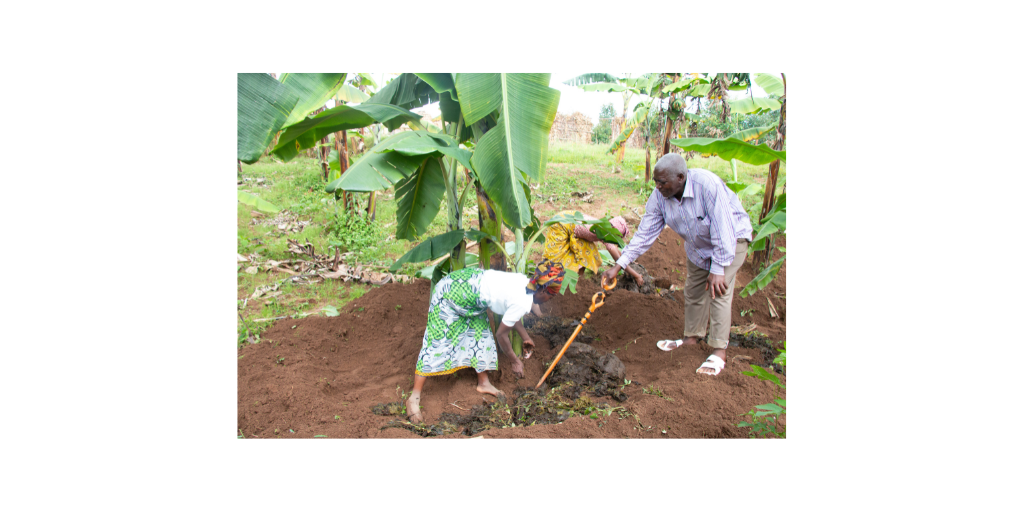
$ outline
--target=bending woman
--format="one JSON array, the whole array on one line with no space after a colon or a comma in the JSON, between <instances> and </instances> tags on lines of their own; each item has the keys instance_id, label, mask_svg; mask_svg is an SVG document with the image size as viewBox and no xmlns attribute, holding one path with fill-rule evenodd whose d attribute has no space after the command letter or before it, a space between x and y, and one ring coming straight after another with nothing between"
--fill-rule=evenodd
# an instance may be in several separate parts
<instances>
[{"instance_id":1,"label":"bending woman","mask_svg":"<svg viewBox=\"0 0 1024 512\"><path fill-rule=\"evenodd\" d=\"M602 242L595 233L591 232L586 224L578 225L574 223L561 223L551 226L545 234L545 241L543 257L562 264L566 268L576 270L582 273L582 268L586 268L597 274L602 261L600 255L598 242ZM610 219L610 223L619 230L624 240L628 234L630 229L621 215ZM603 243L615 261L621 256L621 252L617 244L610 242ZM637 281L638 285L643 285L643 278L633 269L628 267L624 270ZM570 210L561 212L557 215L572 215L576 212ZM588 220L597 220L593 217L583 213L584 218Z\"/></svg>"},{"instance_id":2,"label":"bending woman","mask_svg":"<svg viewBox=\"0 0 1024 512\"><path fill-rule=\"evenodd\" d=\"M516 273L468 268L455 271L438 282L431 297L426 328L415 371L413 390L406 404L410 420L419 424L424 420L419 406L422 389L427 377L450 374L464 368L472 368L477 372L478 380L477 391L499 397L505 396L490 383L486 372L496 370L498 357L495 339L491 332L486 312L489 308L501 320L497 333L497 342L505 353L511 356L511 370L518 377L523 377L523 363L514 355L508 334L514 327L523 339L525 358L529 357L534 344L522 324L521 319L536 304L541 304L551 299L560 289L564 274L563 266L546 260L539 264L532 278Z\"/></svg>"}]
</instances>

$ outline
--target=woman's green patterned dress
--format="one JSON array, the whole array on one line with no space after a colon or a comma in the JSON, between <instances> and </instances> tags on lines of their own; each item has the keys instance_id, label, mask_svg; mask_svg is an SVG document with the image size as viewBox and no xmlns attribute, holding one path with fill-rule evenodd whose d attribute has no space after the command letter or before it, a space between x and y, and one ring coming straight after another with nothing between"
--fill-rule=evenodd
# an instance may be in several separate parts
<instances>
[{"instance_id":1,"label":"woman's green patterned dress","mask_svg":"<svg viewBox=\"0 0 1024 512\"><path fill-rule=\"evenodd\" d=\"M431 298L426 330L416 366L416 375L433 376L449 374L462 368L471 367L479 372L497 369L497 352L495 340L490 329L486 312L489 305L480 300L480 284L484 271L476 268L465 268L452 272L438 283Z\"/></svg>"}]
</instances>

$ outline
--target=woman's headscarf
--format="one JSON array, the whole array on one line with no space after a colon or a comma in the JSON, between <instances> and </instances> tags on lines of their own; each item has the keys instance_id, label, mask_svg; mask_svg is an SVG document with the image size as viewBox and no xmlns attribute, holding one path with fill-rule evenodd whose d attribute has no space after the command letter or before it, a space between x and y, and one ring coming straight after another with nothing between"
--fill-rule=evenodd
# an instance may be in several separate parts
<instances>
[{"instance_id":1,"label":"woman's headscarf","mask_svg":"<svg viewBox=\"0 0 1024 512\"><path fill-rule=\"evenodd\" d=\"M621 237L624 239L628 236L629 230L628 225L622 216L618 216L613 218L609 221L612 225L614 227L621 233Z\"/></svg>"},{"instance_id":2,"label":"woman's headscarf","mask_svg":"<svg viewBox=\"0 0 1024 512\"><path fill-rule=\"evenodd\" d=\"M535 293L540 291L547 290L549 294L557 294L560 289L565 273L562 264L553 262L549 259L545 259L538 264L533 277L530 280L527 286L527 290Z\"/></svg>"}]
</instances>

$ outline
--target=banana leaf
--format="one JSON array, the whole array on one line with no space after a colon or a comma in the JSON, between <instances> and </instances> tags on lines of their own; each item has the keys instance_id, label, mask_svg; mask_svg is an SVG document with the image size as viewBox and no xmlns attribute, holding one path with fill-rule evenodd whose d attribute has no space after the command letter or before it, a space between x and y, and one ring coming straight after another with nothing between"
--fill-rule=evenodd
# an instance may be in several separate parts
<instances>
[{"instance_id":1,"label":"banana leaf","mask_svg":"<svg viewBox=\"0 0 1024 512\"><path fill-rule=\"evenodd\" d=\"M574 86L594 83L597 82L608 82L615 83L620 80L615 76L607 73L585 73L577 76L571 79L564 81L563 84Z\"/></svg>"},{"instance_id":2,"label":"banana leaf","mask_svg":"<svg viewBox=\"0 0 1024 512\"><path fill-rule=\"evenodd\" d=\"M395 185L395 196L398 203L396 215L396 238L412 241L423 235L439 211L445 194L445 187L443 176L438 158L427 158L423 163L418 171Z\"/></svg>"},{"instance_id":3,"label":"banana leaf","mask_svg":"<svg viewBox=\"0 0 1024 512\"><path fill-rule=\"evenodd\" d=\"M477 144L471 161L484 190L491 199L499 205L506 223L521 230L532 222L532 211L521 184L530 180L540 180L546 163L549 133L556 113L560 92L549 87L550 74L504 73L459 73L455 83L465 123L472 124L498 111L497 125L481 137Z\"/></svg>"},{"instance_id":4,"label":"banana leaf","mask_svg":"<svg viewBox=\"0 0 1024 512\"><path fill-rule=\"evenodd\" d=\"M747 129L733 133L727 137L741 140L745 142L761 138L763 136L775 130L775 126L766 126L762 127L756 127Z\"/></svg>"},{"instance_id":5,"label":"banana leaf","mask_svg":"<svg viewBox=\"0 0 1024 512\"><path fill-rule=\"evenodd\" d=\"M610 223L610 217L605 217L596 221L591 221L592 225L589 230L596 235L603 241L617 244L620 247L624 248L626 244L621 237L621 232Z\"/></svg>"},{"instance_id":6,"label":"banana leaf","mask_svg":"<svg viewBox=\"0 0 1024 512\"><path fill-rule=\"evenodd\" d=\"M736 181L726 182L727 187L734 192L740 197L759 193L762 189L761 185L754 183L748 183Z\"/></svg>"},{"instance_id":7,"label":"banana leaf","mask_svg":"<svg viewBox=\"0 0 1024 512\"><path fill-rule=\"evenodd\" d=\"M377 89L377 84L369 73L358 73L360 78L358 82L354 81L352 82L356 85L370 86Z\"/></svg>"},{"instance_id":8,"label":"banana leaf","mask_svg":"<svg viewBox=\"0 0 1024 512\"><path fill-rule=\"evenodd\" d=\"M782 97L785 93L784 83L780 78L768 73L754 73L753 76L754 82L763 89L767 93Z\"/></svg>"},{"instance_id":9,"label":"banana leaf","mask_svg":"<svg viewBox=\"0 0 1024 512\"><path fill-rule=\"evenodd\" d=\"M427 83L412 73L402 73L368 100L364 104L390 104L406 109L413 109L431 103L439 101L441 96ZM390 130L396 130L407 121L401 121L397 119L392 119L382 123Z\"/></svg>"},{"instance_id":10,"label":"banana leaf","mask_svg":"<svg viewBox=\"0 0 1024 512\"><path fill-rule=\"evenodd\" d=\"M576 288L577 282L578 284L579 274L575 270L569 269L565 269L565 272L559 294L564 295L567 289L573 294L577 294Z\"/></svg>"},{"instance_id":11,"label":"banana leaf","mask_svg":"<svg viewBox=\"0 0 1024 512\"><path fill-rule=\"evenodd\" d=\"M614 83L594 83L580 86L584 91L593 92L621 92L627 89L625 85Z\"/></svg>"},{"instance_id":12,"label":"banana leaf","mask_svg":"<svg viewBox=\"0 0 1024 512\"><path fill-rule=\"evenodd\" d=\"M299 99L298 94L265 73L238 73L237 159L248 164L256 162L271 143L274 136L283 126Z\"/></svg>"},{"instance_id":13,"label":"banana leaf","mask_svg":"<svg viewBox=\"0 0 1024 512\"><path fill-rule=\"evenodd\" d=\"M608 153L613 153L618 150L621 145L626 142L638 126L639 126L647 120L650 109L650 99L646 102L638 103L634 109L632 116L626 122L626 129L621 131L619 135L613 141Z\"/></svg>"},{"instance_id":14,"label":"banana leaf","mask_svg":"<svg viewBox=\"0 0 1024 512\"><path fill-rule=\"evenodd\" d=\"M686 95L692 97L704 97L709 93L711 88L711 84L705 83L695 85L690 88Z\"/></svg>"},{"instance_id":15,"label":"banana leaf","mask_svg":"<svg viewBox=\"0 0 1024 512\"><path fill-rule=\"evenodd\" d=\"M439 258L451 252L464 238L465 232L461 229L455 230L427 239L402 256L389 267L389 271L394 272L401 268L404 263L415 263L429 260Z\"/></svg>"},{"instance_id":16,"label":"banana leaf","mask_svg":"<svg viewBox=\"0 0 1024 512\"><path fill-rule=\"evenodd\" d=\"M419 78L425 82L438 94L448 91L455 91L454 81L450 73L413 73ZM453 98L457 100L457 96Z\"/></svg>"},{"instance_id":17,"label":"banana leaf","mask_svg":"<svg viewBox=\"0 0 1024 512\"><path fill-rule=\"evenodd\" d=\"M472 170L471 160L472 152L458 147L454 142L454 138L442 133L431 133L427 132L422 134L427 136L407 137L381 151L395 151L410 156L422 155L437 152L457 160L466 168Z\"/></svg>"},{"instance_id":18,"label":"banana leaf","mask_svg":"<svg viewBox=\"0 0 1024 512\"><path fill-rule=\"evenodd\" d=\"M687 88L698 79L696 77L688 79L677 81L670 84L663 89L663 93L670 93L677 92L683 90Z\"/></svg>"},{"instance_id":19,"label":"banana leaf","mask_svg":"<svg viewBox=\"0 0 1024 512\"><path fill-rule=\"evenodd\" d=\"M263 199L242 191L237 192L238 201L244 204L255 207L259 210L271 213L276 213L280 211L279 207Z\"/></svg>"},{"instance_id":20,"label":"banana leaf","mask_svg":"<svg viewBox=\"0 0 1024 512\"><path fill-rule=\"evenodd\" d=\"M365 103L360 105L341 105L327 110L314 117L293 125L282 132L277 145L272 152L284 161L292 160L303 149L314 147L319 140L332 133L349 129L365 127L378 122L397 122L402 123L419 120L421 116L397 106Z\"/></svg>"},{"instance_id":21,"label":"banana leaf","mask_svg":"<svg viewBox=\"0 0 1024 512\"><path fill-rule=\"evenodd\" d=\"M787 256L782 256L781 258L770 265L755 277L748 285L744 287L740 294L741 297L747 297L766 287L775 277L781 268L782 264Z\"/></svg>"},{"instance_id":22,"label":"banana leaf","mask_svg":"<svg viewBox=\"0 0 1024 512\"><path fill-rule=\"evenodd\" d=\"M357 88L349 84L344 84L338 91L335 97L339 100L350 103L363 103L371 97Z\"/></svg>"},{"instance_id":23,"label":"banana leaf","mask_svg":"<svg viewBox=\"0 0 1024 512\"><path fill-rule=\"evenodd\" d=\"M299 100L284 124L286 128L305 119L309 113L325 105L326 101L334 96L344 83L347 73L285 73L280 77L280 82L288 87L299 96Z\"/></svg>"},{"instance_id":24,"label":"banana leaf","mask_svg":"<svg viewBox=\"0 0 1024 512\"><path fill-rule=\"evenodd\" d=\"M781 103L775 99L767 98L745 98L740 100L729 101L729 103L732 113L745 114L756 114L776 110L781 107Z\"/></svg>"},{"instance_id":25,"label":"banana leaf","mask_svg":"<svg viewBox=\"0 0 1024 512\"><path fill-rule=\"evenodd\" d=\"M625 78L620 81L630 87L638 89L644 89L649 87L655 79L642 77L636 78Z\"/></svg>"},{"instance_id":26,"label":"banana leaf","mask_svg":"<svg viewBox=\"0 0 1024 512\"><path fill-rule=\"evenodd\" d=\"M672 139L671 143L687 151L697 151L704 154L715 154L727 161L734 158L743 162L754 165L763 165L777 159L785 161L786 157L785 151L775 151L766 144L753 145L738 139L690 138Z\"/></svg>"},{"instance_id":27,"label":"banana leaf","mask_svg":"<svg viewBox=\"0 0 1024 512\"><path fill-rule=\"evenodd\" d=\"M425 136L422 132L409 132L394 134L375 146L373 150L365 154L357 161L338 179L327 184L325 188L326 192L334 192L338 190L345 190L351 192L367 192L386 189L407 178L415 172L426 158L426 154L412 157L396 152L386 150L408 137Z\"/></svg>"}]
</instances>

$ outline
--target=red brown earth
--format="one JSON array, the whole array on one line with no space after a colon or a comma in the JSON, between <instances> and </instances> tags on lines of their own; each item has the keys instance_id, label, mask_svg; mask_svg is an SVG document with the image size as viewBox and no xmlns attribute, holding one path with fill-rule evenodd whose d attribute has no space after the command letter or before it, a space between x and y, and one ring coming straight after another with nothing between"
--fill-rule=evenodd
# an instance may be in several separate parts
<instances>
[{"instance_id":1,"label":"red brown earth","mask_svg":"<svg viewBox=\"0 0 1024 512\"><path fill-rule=\"evenodd\" d=\"M246 438L298 437L359 438L420 438L405 428L381 428L400 417L374 415L370 409L377 404L399 400L399 393L411 391L413 372L425 328L430 286L426 279L409 284L388 284L374 289L342 308L340 316L280 320L263 334L261 343L240 348L238 362L238 427ZM625 402L593 397L594 402L624 407L636 416L619 419L617 415L597 419L575 416L559 424L522 426L488 430L481 435L490 438L746 438L748 429L735 426L754 405L770 402L780 393L773 385L742 374L752 364L767 365L760 349L730 347L726 368L716 377L697 375L695 370L712 350L704 342L665 353L655 346L657 340L682 338L683 308L681 291L676 299L614 289L588 323L595 337L591 345L601 353L615 352L627 368L625 378L635 382L623 389L629 397ZM739 271L733 302L733 326L753 324L773 341L785 340L785 265L767 289L747 298L739 298L739 290L754 276L748 262ZM427 423L435 423L443 412L465 415L471 407L495 400L475 391L476 373L468 369L449 376L428 378L421 401ZM668 229L639 261L660 284L682 286L685 280L685 252L680 237ZM516 387L534 387L557 352L542 335L530 333L537 345L532 357L524 362L525 377L517 380L509 372L491 381L511 398ZM581 278L576 293L560 296L541 307L545 315L577 320L585 314L599 283ZM672 400L640 392L651 384ZM779 317L770 318L766 297L770 297ZM498 366L508 368L507 359L502 355ZM442 437L465 438L458 433ZM739 312L754 309L743 318ZM745 355L751 360L733 359Z\"/></svg>"}]
</instances>

